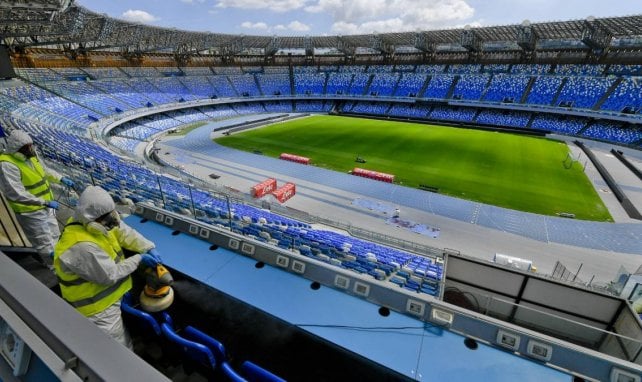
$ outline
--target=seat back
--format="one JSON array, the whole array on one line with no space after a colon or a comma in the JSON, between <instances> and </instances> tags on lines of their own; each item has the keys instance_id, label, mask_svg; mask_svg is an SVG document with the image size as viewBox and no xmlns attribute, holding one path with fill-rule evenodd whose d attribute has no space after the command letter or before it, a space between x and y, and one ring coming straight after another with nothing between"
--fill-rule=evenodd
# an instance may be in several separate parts
<instances>
[{"instance_id":1,"label":"seat back","mask_svg":"<svg viewBox=\"0 0 642 382\"><path fill-rule=\"evenodd\" d=\"M214 370L216 369L217 362L214 356L208 347L202 344L184 338L176 333L169 323L165 322L161 324L161 331L166 339L171 343L175 344L182 354L187 358L193 360L209 369Z\"/></svg>"},{"instance_id":2,"label":"seat back","mask_svg":"<svg viewBox=\"0 0 642 382\"><path fill-rule=\"evenodd\" d=\"M285 380L277 376L270 372L255 364L250 361L245 361L241 366L241 374L246 378L248 382L285 382Z\"/></svg>"},{"instance_id":3,"label":"seat back","mask_svg":"<svg viewBox=\"0 0 642 382\"><path fill-rule=\"evenodd\" d=\"M217 361L221 371L230 382L248 382L245 378L236 372L227 361L227 355L223 344L217 340L201 331L191 326L187 326L183 332L185 337L191 340L205 345L212 351Z\"/></svg>"},{"instance_id":4,"label":"seat back","mask_svg":"<svg viewBox=\"0 0 642 382\"><path fill-rule=\"evenodd\" d=\"M183 332L184 337L195 342L203 344L209 348L212 352L216 359L220 362L227 359L226 351L223 344L217 340L201 331L191 326L186 326Z\"/></svg>"},{"instance_id":5,"label":"seat back","mask_svg":"<svg viewBox=\"0 0 642 382\"><path fill-rule=\"evenodd\" d=\"M209 348L216 359L220 369L227 379L233 382L285 382L285 380L255 364L250 361L245 361L241 366L241 372L239 373L234 370L228 362L226 351L223 344L214 338L191 326L187 326L182 333L184 338L204 345Z\"/></svg>"},{"instance_id":6,"label":"seat back","mask_svg":"<svg viewBox=\"0 0 642 382\"><path fill-rule=\"evenodd\" d=\"M134 307L133 299L131 293L127 292L123 297L121 301L121 310L126 317L130 317L138 325L140 329L153 336L160 337L161 335L161 329L156 319L150 314Z\"/></svg>"}]
</instances>

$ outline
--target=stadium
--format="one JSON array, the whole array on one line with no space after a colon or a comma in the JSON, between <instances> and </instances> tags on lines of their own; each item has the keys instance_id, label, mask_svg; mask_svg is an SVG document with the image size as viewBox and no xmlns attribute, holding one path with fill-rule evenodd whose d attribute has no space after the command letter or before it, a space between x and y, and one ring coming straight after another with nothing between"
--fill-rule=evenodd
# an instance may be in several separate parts
<instances>
[{"instance_id":1,"label":"stadium","mask_svg":"<svg viewBox=\"0 0 642 382\"><path fill-rule=\"evenodd\" d=\"M642 214L642 15L378 34L281 37L187 31L139 24L103 15L67 0L0 2L0 125L4 137L19 129L32 136L42 162L73 180L76 187L54 186L62 227L86 185L100 185L112 195L126 223L156 243L173 278L174 303L162 313L145 312L136 299L146 279L139 274L120 307L134 341L134 354L108 337L61 299L57 277L28 256L34 251L4 196L0 208L0 380L231 380L235 381L452 380L640 381L642 377L642 322L633 304L642 296Z\"/></svg>"}]
</instances>

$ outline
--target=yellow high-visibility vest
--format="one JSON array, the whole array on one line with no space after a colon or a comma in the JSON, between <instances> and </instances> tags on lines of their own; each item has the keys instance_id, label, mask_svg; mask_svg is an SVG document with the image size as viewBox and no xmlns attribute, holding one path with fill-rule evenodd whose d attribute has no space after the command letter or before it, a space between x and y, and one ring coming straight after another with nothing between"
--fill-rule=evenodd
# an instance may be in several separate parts
<instances>
[{"instance_id":1,"label":"yellow high-visibility vest","mask_svg":"<svg viewBox=\"0 0 642 382\"><path fill-rule=\"evenodd\" d=\"M62 297L78 310L82 315L91 316L103 311L113 304L120 300L123 295L132 288L132 280L130 276L125 277L111 285L102 285L83 279L75 274L63 272L59 256L74 245L80 242L88 242L96 244L104 251L117 263L125 259L122 250L114 233L110 231L107 236L89 233L81 223L73 222L67 224L54 250L54 268L60 285Z\"/></svg>"},{"instance_id":2,"label":"yellow high-visibility vest","mask_svg":"<svg viewBox=\"0 0 642 382\"><path fill-rule=\"evenodd\" d=\"M26 161L19 160L12 155L6 154L0 154L0 161L9 162L17 166L21 174L21 180L26 190L30 193L37 197L42 197L46 202L54 199L49 183L46 178L45 172L36 156L26 160L31 162L32 167L29 166ZM38 205L29 205L9 200L9 203L14 212L19 213L31 212L43 209L46 206Z\"/></svg>"}]
</instances>

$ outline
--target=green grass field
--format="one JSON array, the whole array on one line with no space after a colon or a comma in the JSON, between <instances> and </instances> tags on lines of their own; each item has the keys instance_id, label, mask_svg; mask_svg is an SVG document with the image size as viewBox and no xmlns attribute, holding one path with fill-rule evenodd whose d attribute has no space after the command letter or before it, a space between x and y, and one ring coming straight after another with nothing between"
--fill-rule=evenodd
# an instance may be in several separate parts
<instances>
[{"instance_id":1,"label":"green grass field","mask_svg":"<svg viewBox=\"0 0 642 382\"><path fill-rule=\"evenodd\" d=\"M439 188L440 193L512 209L550 215L561 212L574 213L578 219L602 221L613 220L585 174L580 163L576 163L568 170L563 164L569 150L566 144L542 138L512 134L411 123L332 116L314 116L272 125L215 139L219 144L251 152L258 150L265 155L277 157L284 152L309 157L313 165L343 172L359 167L396 175L395 182L410 187L417 187L421 184ZM355 163L357 155L365 159L368 163Z\"/></svg>"}]
</instances>

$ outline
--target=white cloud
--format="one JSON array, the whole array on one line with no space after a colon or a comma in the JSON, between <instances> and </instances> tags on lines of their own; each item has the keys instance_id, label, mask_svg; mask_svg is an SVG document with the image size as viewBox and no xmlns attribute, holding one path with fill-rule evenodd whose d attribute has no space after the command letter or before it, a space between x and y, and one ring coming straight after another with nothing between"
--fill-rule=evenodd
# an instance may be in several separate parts
<instances>
[{"instance_id":1,"label":"white cloud","mask_svg":"<svg viewBox=\"0 0 642 382\"><path fill-rule=\"evenodd\" d=\"M269 33L275 31L284 31L305 32L310 30L311 28L307 25L298 21L293 21L286 25L282 24L278 24L274 26L270 26L264 22L257 22L255 23L247 21L240 25L242 28L259 30L268 32Z\"/></svg>"},{"instance_id":2,"label":"white cloud","mask_svg":"<svg viewBox=\"0 0 642 382\"><path fill-rule=\"evenodd\" d=\"M373 33L383 33L391 31L401 31L408 30L402 19L398 18L392 18L394 19L381 20L365 22L361 24L359 24L340 22L333 24L332 29L334 33L347 35L348 34L358 34L362 33L366 34Z\"/></svg>"},{"instance_id":3,"label":"white cloud","mask_svg":"<svg viewBox=\"0 0 642 382\"><path fill-rule=\"evenodd\" d=\"M359 34L360 33L358 25L357 25L353 23L349 23L342 21L338 21L340 22L335 22L332 26L332 31L334 34L345 35ZM366 32L360 32L363 33L368 33Z\"/></svg>"},{"instance_id":4,"label":"white cloud","mask_svg":"<svg viewBox=\"0 0 642 382\"><path fill-rule=\"evenodd\" d=\"M305 32L311 30L310 26L307 25L298 21L292 21L287 25L287 29L298 32Z\"/></svg>"},{"instance_id":5,"label":"white cloud","mask_svg":"<svg viewBox=\"0 0 642 382\"><path fill-rule=\"evenodd\" d=\"M268 28L267 24L263 22L252 23L252 22L247 21L240 24L242 28L250 29L267 30Z\"/></svg>"},{"instance_id":6,"label":"white cloud","mask_svg":"<svg viewBox=\"0 0 642 382\"><path fill-rule=\"evenodd\" d=\"M159 20L160 19L145 11L139 10L134 10L130 9L125 12L121 15L121 18L128 21L138 23L148 24Z\"/></svg>"},{"instance_id":7,"label":"white cloud","mask_svg":"<svg viewBox=\"0 0 642 382\"><path fill-rule=\"evenodd\" d=\"M467 0L317 0L316 4L305 7L306 12L317 13L326 13L333 17L334 21L332 28L332 33L350 34L361 33L421 30L437 28L470 19L474 14L474 9L468 4Z\"/></svg>"},{"instance_id":8,"label":"white cloud","mask_svg":"<svg viewBox=\"0 0 642 382\"><path fill-rule=\"evenodd\" d=\"M284 12L291 11L302 8L305 6L308 0L218 0L216 7L221 8L236 8L250 10L263 10L265 9L277 12Z\"/></svg>"},{"instance_id":9,"label":"white cloud","mask_svg":"<svg viewBox=\"0 0 642 382\"><path fill-rule=\"evenodd\" d=\"M180 2L188 4L200 3L204 3L206 1L204 0L179 0Z\"/></svg>"}]
</instances>

